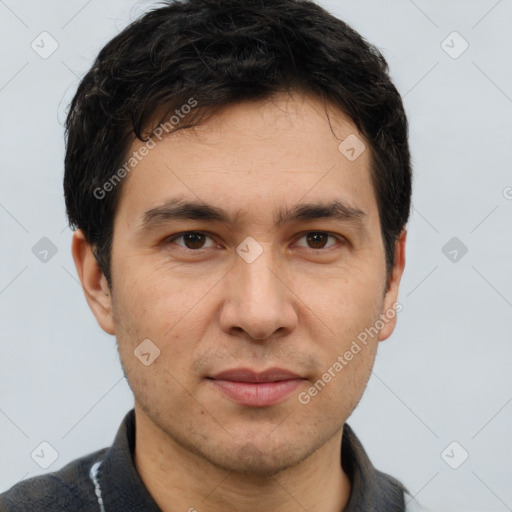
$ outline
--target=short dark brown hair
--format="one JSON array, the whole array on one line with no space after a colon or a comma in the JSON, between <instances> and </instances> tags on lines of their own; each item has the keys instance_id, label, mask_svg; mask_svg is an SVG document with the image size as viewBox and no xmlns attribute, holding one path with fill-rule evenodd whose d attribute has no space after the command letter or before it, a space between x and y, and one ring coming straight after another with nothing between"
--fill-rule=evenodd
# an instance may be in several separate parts
<instances>
[{"instance_id":1,"label":"short dark brown hair","mask_svg":"<svg viewBox=\"0 0 512 512\"><path fill-rule=\"evenodd\" d=\"M401 97L389 76L387 63L380 51L345 23L312 1L304 0L175 0L148 12L127 27L101 50L92 67L82 80L72 101L66 122L66 144L64 190L69 226L82 229L111 288L111 254L114 216L122 189L122 182L100 194L129 158L128 151L134 139L147 140L152 130L193 98L196 104L192 112L179 121L176 130L194 126L208 114L237 101L265 99L279 92L301 91L312 94L337 106L351 119L370 144L371 156L371 179L376 196L385 251L388 283L395 256L395 241L408 221L411 201L412 174L408 138L408 124Z\"/></svg>"}]
</instances>

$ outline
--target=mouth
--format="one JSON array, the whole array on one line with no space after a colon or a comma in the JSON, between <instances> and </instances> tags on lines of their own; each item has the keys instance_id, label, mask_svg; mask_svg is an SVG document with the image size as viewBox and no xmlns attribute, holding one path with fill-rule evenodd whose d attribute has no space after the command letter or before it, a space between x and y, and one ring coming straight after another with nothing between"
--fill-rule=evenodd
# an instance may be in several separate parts
<instances>
[{"instance_id":1,"label":"mouth","mask_svg":"<svg viewBox=\"0 0 512 512\"><path fill-rule=\"evenodd\" d=\"M224 371L206 378L220 392L238 404L251 407L265 407L278 404L290 396L306 379L290 371L279 368L271 368L262 372L257 372L247 368L239 368Z\"/></svg>"}]
</instances>

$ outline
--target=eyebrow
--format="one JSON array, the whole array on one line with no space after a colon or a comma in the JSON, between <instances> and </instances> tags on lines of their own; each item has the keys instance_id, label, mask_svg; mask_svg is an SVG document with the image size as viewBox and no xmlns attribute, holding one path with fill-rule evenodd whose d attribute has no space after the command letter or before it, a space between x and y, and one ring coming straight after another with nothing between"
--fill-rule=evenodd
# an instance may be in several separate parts
<instances>
[{"instance_id":1,"label":"eyebrow","mask_svg":"<svg viewBox=\"0 0 512 512\"><path fill-rule=\"evenodd\" d=\"M228 225L233 225L239 222L239 213L232 218L229 213L221 208L198 201L190 201L182 199L170 199L161 205L146 211L143 215L140 229L150 229L174 220L199 220L213 222L218 222ZM274 218L276 227L284 224L296 222L307 222L319 219L338 220L356 225L362 231L366 231L365 220L368 214L338 199L328 203L304 203L296 205L291 208L286 207L277 212L277 217Z\"/></svg>"}]
</instances>

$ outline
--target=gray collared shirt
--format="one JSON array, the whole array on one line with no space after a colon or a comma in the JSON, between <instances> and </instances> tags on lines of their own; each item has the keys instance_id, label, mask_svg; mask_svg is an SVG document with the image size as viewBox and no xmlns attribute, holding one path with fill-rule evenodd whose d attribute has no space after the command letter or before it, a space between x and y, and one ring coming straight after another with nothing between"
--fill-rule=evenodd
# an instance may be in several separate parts
<instances>
[{"instance_id":1,"label":"gray collared shirt","mask_svg":"<svg viewBox=\"0 0 512 512\"><path fill-rule=\"evenodd\" d=\"M0 496L0 512L64 511L111 512L161 512L142 481L134 464L135 432L135 416L133 408L124 417L111 447L102 449L71 462L58 471L33 477L16 484ZM343 512L407 512L413 510L404 503L412 498L399 481L375 469L358 439L347 423L343 432L341 464L350 479L352 486L349 501Z\"/></svg>"}]
</instances>

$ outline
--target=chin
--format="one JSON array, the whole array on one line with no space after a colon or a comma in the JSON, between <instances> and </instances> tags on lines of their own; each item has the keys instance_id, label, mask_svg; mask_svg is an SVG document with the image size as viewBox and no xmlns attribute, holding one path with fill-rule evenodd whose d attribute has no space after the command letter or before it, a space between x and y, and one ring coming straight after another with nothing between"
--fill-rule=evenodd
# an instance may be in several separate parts
<instances>
[{"instance_id":1,"label":"chin","mask_svg":"<svg viewBox=\"0 0 512 512\"><path fill-rule=\"evenodd\" d=\"M260 447L252 442L247 442L236 447L231 444L226 452L221 453L217 452L213 454L203 454L213 465L222 469L241 475L254 478L266 478L274 476L288 469L297 465L309 456L314 450L313 448L309 453L298 450L296 446L292 446L288 443L280 447L273 445L268 441ZM299 445L304 448L304 444Z\"/></svg>"}]
</instances>

